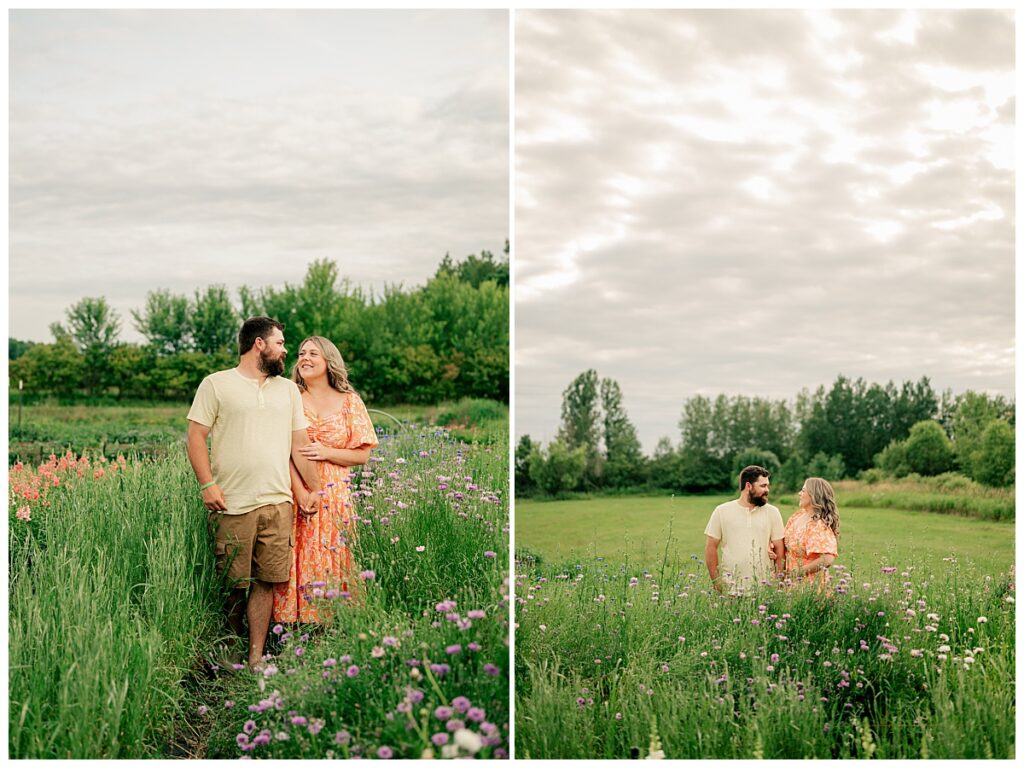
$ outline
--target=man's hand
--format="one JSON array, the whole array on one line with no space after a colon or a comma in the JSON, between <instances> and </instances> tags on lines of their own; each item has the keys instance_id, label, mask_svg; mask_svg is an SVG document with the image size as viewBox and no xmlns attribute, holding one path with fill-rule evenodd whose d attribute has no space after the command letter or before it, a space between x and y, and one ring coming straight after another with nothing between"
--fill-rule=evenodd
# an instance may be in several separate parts
<instances>
[{"instance_id":1,"label":"man's hand","mask_svg":"<svg viewBox=\"0 0 1024 768\"><path fill-rule=\"evenodd\" d=\"M226 501L222 491L218 485L214 484L201 492L204 505L209 511L227 511Z\"/></svg>"},{"instance_id":2,"label":"man's hand","mask_svg":"<svg viewBox=\"0 0 1024 768\"><path fill-rule=\"evenodd\" d=\"M303 488L295 493L298 506L298 512L305 518L309 518L317 514L319 507L319 496Z\"/></svg>"},{"instance_id":3,"label":"man's hand","mask_svg":"<svg viewBox=\"0 0 1024 768\"><path fill-rule=\"evenodd\" d=\"M778 556L775 551L773 547L769 544L768 551L768 555L769 559L773 562L777 560Z\"/></svg>"},{"instance_id":4,"label":"man's hand","mask_svg":"<svg viewBox=\"0 0 1024 768\"><path fill-rule=\"evenodd\" d=\"M719 594L723 594L723 590L721 577L712 580L712 586Z\"/></svg>"}]
</instances>

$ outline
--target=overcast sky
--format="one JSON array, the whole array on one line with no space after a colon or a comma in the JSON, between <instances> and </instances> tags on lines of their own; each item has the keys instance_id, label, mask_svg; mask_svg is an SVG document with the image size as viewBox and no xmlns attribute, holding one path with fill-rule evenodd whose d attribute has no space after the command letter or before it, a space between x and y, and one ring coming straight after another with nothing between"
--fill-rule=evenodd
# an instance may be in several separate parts
<instances>
[{"instance_id":1,"label":"overcast sky","mask_svg":"<svg viewBox=\"0 0 1024 768\"><path fill-rule=\"evenodd\" d=\"M1011 11L678 11L586 12L516 12L516 433L548 441L557 430L562 390L588 367L621 383L626 408L648 453L662 435L678 442L677 422L685 400L693 395L742 394L791 399L804 387L830 386L838 374L884 383L929 376L935 389L978 390L1014 396L1014 17Z\"/></svg>"},{"instance_id":2,"label":"overcast sky","mask_svg":"<svg viewBox=\"0 0 1024 768\"><path fill-rule=\"evenodd\" d=\"M128 311L142 308L147 291L163 288L187 294L214 283L255 287L301 281L311 260L330 257L353 283L378 290L386 283L423 284L447 252L458 259L485 249L500 254L508 234L508 15L506 11L13 11L10 17L10 336L48 342L50 322L64 319L64 310L83 296L105 296L122 315L124 341L139 340Z\"/></svg>"}]
</instances>

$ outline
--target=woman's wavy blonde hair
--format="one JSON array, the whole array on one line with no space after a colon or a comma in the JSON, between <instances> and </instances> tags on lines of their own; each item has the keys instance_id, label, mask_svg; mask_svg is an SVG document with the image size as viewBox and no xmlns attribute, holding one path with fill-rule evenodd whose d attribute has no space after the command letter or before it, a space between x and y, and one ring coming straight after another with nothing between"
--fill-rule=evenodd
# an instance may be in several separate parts
<instances>
[{"instance_id":1,"label":"woman's wavy blonde hair","mask_svg":"<svg viewBox=\"0 0 1024 768\"><path fill-rule=\"evenodd\" d=\"M327 369L327 378L329 386L343 393L356 392L349 382L347 368L340 352L334 344L329 339L319 336L310 336L303 340L299 346L299 350L308 342L313 342L321 353L325 361ZM299 371L298 361L293 368L292 375L292 380L299 386L300 390L307 390L305 382Z\"/></svg>"},{"instance_id":2,"label":"woman's wavy blonde hair","mask_svg":"<svg viewBox=\"0 0 1024 768\"><path fill-rule=\"evenodd\" d=\"M810 477L805 480L804 487L809 496L813 511L813 517L824 521L838 538L839 532L839 517L834 496L834 491L829 482L819 477Z\"/></svg>"}]
</instances>

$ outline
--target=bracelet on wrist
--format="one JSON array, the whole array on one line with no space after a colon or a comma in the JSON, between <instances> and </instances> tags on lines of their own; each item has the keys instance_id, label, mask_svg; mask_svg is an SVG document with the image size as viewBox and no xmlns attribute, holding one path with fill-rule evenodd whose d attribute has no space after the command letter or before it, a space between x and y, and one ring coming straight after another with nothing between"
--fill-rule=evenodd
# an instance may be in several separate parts
<instances>
[{"instance_id":1,"label":"bracelet on wrist","mask_svg":"<svg viewBox=\"0 0 1024 768\"><path fill-rule=\"evenodd\" d=\"M201 492L211 487L216 484L216 483L217 482L212 480L204 484L200 485L199 489Z\"/></svg>"}]
</instances>

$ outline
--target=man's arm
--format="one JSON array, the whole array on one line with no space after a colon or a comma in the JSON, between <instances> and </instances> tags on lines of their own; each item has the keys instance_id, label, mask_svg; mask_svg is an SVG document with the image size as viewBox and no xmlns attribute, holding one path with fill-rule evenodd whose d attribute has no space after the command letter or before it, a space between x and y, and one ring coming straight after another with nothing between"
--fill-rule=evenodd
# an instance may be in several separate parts
<instances>
[{"instance_id":1,"label":"man's arm","mask_svg":"<svg viewBox=\"0 0 1024 768\"><path fill-rule=\"evenodd\" d=\"M705 562L713 585L716 590L721 593L722 589L718 572L718 547L721 540L708 535L706 536L705 557Z\"/></svg>"},{"instance_id":2,"label":"man's arm","mask_svg":"<svg viewBox=\"0 0 1024 768\"><path fill-rule=\"evenodd\" d=\"M786 570L785 567L785 546L784 539L771 540L771 546L774 557L772 558L777 577L784 578Z\"/></svg>"},{"instance_id":3,"label":"man's arm","mask_svg":"<svg viewBox=\"0 0 1024 768\"><path fill-rule=\"evenodd\" d=\"M316 466L300 450L309 443L307 430L304 428L292 431L291 457L298 472L303 481L313 494L317 494L322 490L318 472Z\"/></svg>"},{"instance_id":4,"label":"man's arm","mask_svg":"<svg viewBox=\"0 0 1024 768\"><path fill-rule=\"evenodd\" d=\"M213 481L207 445L207 438L211 428L197 422L190 420L188 424L187 437L187 453L199 485L202 486ZM227 506L222 490L215 483L201 491L203 503L209 511L227 511Z\"/></svg>"}]
</instances>

